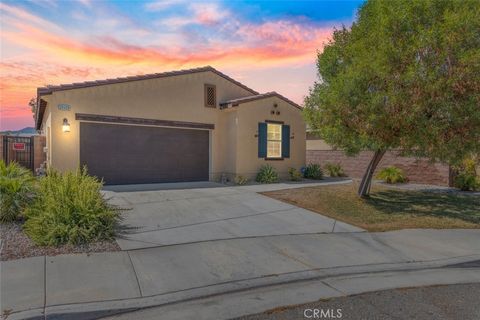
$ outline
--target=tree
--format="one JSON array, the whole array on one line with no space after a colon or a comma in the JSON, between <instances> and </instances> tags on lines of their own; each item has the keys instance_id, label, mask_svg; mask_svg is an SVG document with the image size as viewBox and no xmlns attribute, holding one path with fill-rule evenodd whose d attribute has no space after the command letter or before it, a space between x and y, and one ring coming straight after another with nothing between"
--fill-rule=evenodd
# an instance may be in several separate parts
<instances>
[{"instance_id":1,"label":"tree","mask_svg":"<svg viewBox=\"0 0 480 320\"><path fill-rule=\"evenodd\" d=\"M37 105L36 98L31 98L28 104L30 108L33 115L33 118L35 118L37 109Z\"/></svg>"},{"instance_id":2,"label":"tree","mask_svg":"<svg viewBox=\"0 0 480 320\"><path fill-rule=\"evenodd\" d=\"M306 98L304 112L307 122L326 142L350 155L356 154L362 150L372 150L374 155L361 181L358 192L361 197L368 196L374 171L387 150L398 149L405 155L428 157L433 161L439 161L455 164L471 154L480 154L480 1L447 1L375 0L366 2L360 9L356 20L350 29L344 28L334 31L333 37L318 56L317 63L319 78Z\"/></svg>"}]
</instances>

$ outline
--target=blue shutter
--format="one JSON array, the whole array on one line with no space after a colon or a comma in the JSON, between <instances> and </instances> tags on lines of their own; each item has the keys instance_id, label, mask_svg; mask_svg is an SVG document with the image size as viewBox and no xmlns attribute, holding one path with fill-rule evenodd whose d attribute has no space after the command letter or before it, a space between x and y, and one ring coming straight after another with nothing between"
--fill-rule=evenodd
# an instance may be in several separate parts
<instances>
[{"instance_id":1,"label":"blue shutter","mask_svg":"<svg viewBox=\"0 0 480 320\"><path fill-rule=\"evenodd\" d=\"M289 158L290 156L290 126L288 125L282 125L282 158Z\"/></svg>"},{"instance_id":2,"label":"blue shutter","mask_svg":"<svg viewBox=\"0 0 480 320\"><path fill-rule=\"evenodd\" d=\"M265 123L258 123L258 157L261 158L266 158L267 154L267 124Z\"/></svg>"}]
</instances>

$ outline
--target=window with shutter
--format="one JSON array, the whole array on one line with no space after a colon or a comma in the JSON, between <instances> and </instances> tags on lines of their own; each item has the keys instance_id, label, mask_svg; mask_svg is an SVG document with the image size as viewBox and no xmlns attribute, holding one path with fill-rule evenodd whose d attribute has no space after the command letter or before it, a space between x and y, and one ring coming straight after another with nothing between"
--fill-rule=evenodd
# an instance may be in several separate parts
<instances>
[{"instance_id":1,"label":"window with shutter","mask_svg":"<svg viewBox=\"0 0 480 320\"><path fill-rule=\"evenodd\" d=\"M205 84L204 89L204 97L205 107L217 108L216 107L216 89L215 85Z\"/></svg>"}]
</instances>

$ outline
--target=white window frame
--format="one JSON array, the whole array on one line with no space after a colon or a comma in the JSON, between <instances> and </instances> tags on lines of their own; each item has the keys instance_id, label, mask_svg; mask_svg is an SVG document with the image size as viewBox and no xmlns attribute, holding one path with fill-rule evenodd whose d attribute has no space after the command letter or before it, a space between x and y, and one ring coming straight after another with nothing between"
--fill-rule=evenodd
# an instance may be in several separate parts
<instances>
[{"instance_id":1,"label":"white window frame","mask_svg":"<svg viewBox=\"0 0 480 320\"><path fill-rule=\"evenodd\" d=\"M267 122L267 153L267 159L281 159L282 157L282 123ZM278 136L271 138L270 139L269 130L271 128L278 128ZM278 145L278 153L272 154L271 150L272 149L268 147L271 145L274 144Z\"/></svg>"}]
</instances>

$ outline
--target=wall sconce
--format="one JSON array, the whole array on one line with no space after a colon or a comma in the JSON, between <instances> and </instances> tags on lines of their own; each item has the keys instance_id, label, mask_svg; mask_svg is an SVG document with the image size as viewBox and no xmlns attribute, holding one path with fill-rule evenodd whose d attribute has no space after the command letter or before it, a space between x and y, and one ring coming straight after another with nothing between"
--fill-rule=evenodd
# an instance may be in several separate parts
<instances>
[{"instance_id":1,"label":"wall sconce","mask_svg":"<svg viewBox=\"0 0 480 320\"><path fill-rule=\"evenodd\" d=\"M63 122L62 128L63 132L70 132L70 125L67 118L65 118L64 117Z\"/></svg>"}]
</instances>

